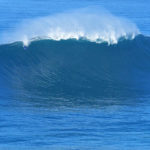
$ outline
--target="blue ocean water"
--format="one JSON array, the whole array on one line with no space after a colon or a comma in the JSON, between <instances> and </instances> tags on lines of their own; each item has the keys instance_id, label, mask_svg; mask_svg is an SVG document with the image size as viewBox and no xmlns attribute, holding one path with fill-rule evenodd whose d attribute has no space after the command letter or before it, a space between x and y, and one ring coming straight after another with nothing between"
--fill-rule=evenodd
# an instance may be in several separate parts
<instances>
[{"instance_id":1,"label":"blue ocean water","mask_svg":"<svg viewBox=\"0 0 150 150\"><path fill-rule=\"evenodd\" d=\"M62 0L28 0L24 1L14 0L0 0L0 150L20 149L27 150L33 149L46 150L115 150L150 150L150 47L150 17L149 0L145 3L141 0L124 1L118 0L111 2L108 0L94 1L84 0L80 1Z\"/></svg>"}]
</instances>

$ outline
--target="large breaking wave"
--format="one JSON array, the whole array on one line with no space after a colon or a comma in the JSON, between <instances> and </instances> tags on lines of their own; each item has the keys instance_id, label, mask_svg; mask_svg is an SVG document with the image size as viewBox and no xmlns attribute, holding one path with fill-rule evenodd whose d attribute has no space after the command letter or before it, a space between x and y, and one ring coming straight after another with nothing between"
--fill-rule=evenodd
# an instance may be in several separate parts
<instances>
[{"instance_id":1,"label":"large breaking wave","mask_svg":"<svg viewBox=\"0 0 150 150\"><path fill-rule=\"evenodd\" d=\"M5 32L1 37L0 54L0 87L1 95L8 95L6 91L11 91L12 94L20 97L42 99L54 99L53 103L57 101L65 99L68 104L68 99L80 99L89 98L87 99L104 98L131 97L148 96L150 91L150 38L141 35L136 25L125 19L117 17L105 11L91 11L84 9L77 12L72 12L54 15L47 17L26 21L19 25L14 32L10 33ZM69 102L73 103L74 101Z\"/></svg>"}]
</instances>

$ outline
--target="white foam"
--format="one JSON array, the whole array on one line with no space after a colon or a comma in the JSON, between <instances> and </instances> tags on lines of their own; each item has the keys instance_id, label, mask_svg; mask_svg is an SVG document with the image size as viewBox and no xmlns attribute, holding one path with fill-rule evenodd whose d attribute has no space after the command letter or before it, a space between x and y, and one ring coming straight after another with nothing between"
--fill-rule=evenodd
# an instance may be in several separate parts
<instances>
[{"instance_id":1,"label":"white foam","mask_svg":"<svg viewBox=\"0 0 150 150\"><path fill-rule=\"evenodd\" d=\"M133 39L136 35L140 33L138 28L137 28L135 24L126 19L115 16L103 9L95 8L85 8L87 9L82 9L70 12L62 13L49 16L45 17L37 18L30 20L25 20L20 24L16 27L15 31L11 33L4 33L0 42L5 43L9 43L17 41L23 41L24 45L28 45L30 41L38 39L50 39L57 40L78 39L82 38L95 42L108 42L108 44L112 44L117 43L119 38L123 37L128 39L129 38Z\"/></svg>"}]
</instances>

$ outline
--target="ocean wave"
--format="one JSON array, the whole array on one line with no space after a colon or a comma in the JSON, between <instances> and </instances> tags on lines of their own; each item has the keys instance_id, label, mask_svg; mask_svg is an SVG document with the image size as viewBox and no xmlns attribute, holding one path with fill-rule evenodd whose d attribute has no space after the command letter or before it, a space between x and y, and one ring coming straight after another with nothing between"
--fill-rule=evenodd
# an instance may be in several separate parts
<instances>
[{"instance_id":1,"label":"ocean wave","mask_svg":"<svg viewBox=\"0 0 150 150\"><path fill-rule=\"evenodd\" d=\"M87 39L87 40L99 43L103 42L107 42L108 44L112 44L117 43L120 38L131 39L132 39L137 35L140 33L140 32L136 25L130 21L124 18L118 17L113 15L106 10L99 8L91 7L93 8L87 8L66 12L67 13L54 14L50 16L26 20L19 24L14 31L10 33L4 32L0 41L2 44L6 43L10 43L18 41L23 41L24 45L26 45L26 46L32 41L40 39L64 40L71 39L77 39L75 40L83 39Z\"/></svg>"}]
</instances>

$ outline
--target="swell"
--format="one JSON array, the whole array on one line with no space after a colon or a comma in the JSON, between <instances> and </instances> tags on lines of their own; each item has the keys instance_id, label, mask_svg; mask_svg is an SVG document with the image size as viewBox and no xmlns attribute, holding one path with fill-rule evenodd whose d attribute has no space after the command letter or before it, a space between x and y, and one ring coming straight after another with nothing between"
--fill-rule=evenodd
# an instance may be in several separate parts
<instances>
[{"instance_id":1,"label":"swell","mask_svg":"<svg viewBox=\"0 0 150 150\"><path fill-rule=\"evenodd\" d=\"M133 40L123 40L114 45L109 45L105 42L100 44L83 40L63 40L59 41L47 40L41 40L32 42L28 47L24 48L23 43L19 42L0 46L0 89L9 88L16 91L22 95L25 95L29 97L36 96L47 98L51 96L60 97L73 97L71 98L80 97L117 97L144 95L148 95L150 91L150 38L139 35Z\"/></svg>"}]
</instances>

